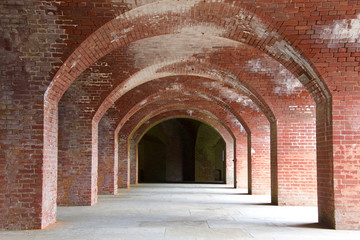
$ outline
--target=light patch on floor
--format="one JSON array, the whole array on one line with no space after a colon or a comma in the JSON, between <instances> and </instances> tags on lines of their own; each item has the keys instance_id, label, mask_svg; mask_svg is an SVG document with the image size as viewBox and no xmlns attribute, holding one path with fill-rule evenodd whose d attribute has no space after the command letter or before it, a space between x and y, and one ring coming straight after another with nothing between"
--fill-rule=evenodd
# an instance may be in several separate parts
<instances>
[{"instance_id":1,"label":"light patch on floor","mask_svg":"<svg viewBox=\"0 0 360 240\"><path fill-rule=\"evenodd\" d=\"M0 240L22 240L26 239L43 240L61 240L65 239L88 240L106 239L115 240L147 240L151 239L162 240L204 240L245 239L264 240L268 239L275 240L310 240L333 240L337 239L356 240L360 239L360 231L337 231L320 228L317 224L317 207L304 207L274 206L269 204L271 196L247 195L245 190L235 189L228 185L218 184L142 184L135 185L130 189L119 189L119 195L99 196L99 203L94 206L78 207L58 207L57 218L58 224L45 230L21 231L0 231Z\"/></svg>"}]
</instances>

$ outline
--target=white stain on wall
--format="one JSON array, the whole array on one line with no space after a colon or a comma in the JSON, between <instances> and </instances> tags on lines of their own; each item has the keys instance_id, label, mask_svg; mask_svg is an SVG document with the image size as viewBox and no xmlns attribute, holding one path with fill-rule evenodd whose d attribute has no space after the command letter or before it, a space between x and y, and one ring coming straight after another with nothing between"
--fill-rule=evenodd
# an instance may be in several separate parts
<instances>
[{"instance_id":1,"label":"white stain on wall","mask_svg":"<svg viewBox=\"0 0 360 240\"><path fill-rule=\"evenodd\" d=\"M359 42L360 40L360 15L359 13L356 19L349 19L335 20L333 24L325 29L321 35L321 38L326 39L337 40L341 40L346 39L350 42Z\"/></svg>"},{"instance_id":2,"label":"white stain on wall","mask_svg":"<svg viewBox=\"0 0 360 240\"><path fill-rule=\"evenodd\" d=\"M230 18L225 18L224 20L229 23L231 22L235 22L235 23L234 25L230 24L227 28L227 29L230 33L233 29L235 25L239 30L243 29L243 33L247 34L254 35L260 39L265 39L270 36L277 38L279 38L279 36L276 32L272 31L268 31L268 26L258 17L252 13L244 9L240 9L238 13L234 16Z\"/></svg>"},{"instance_id":3,"label":"white stain on wall","mask_svg":"<svg viewBox=\"0 0 360 240\"><path fill-rule=\"evenodd\" d=\"M299 112L299 111L304 113L313 114L315 110L315 106L313 105L297 106L299 105L290 105L289 108L290 111L295 111Z\"/></svg>"},{"instance_id":4,"label":"white stain on wall","mask_svg":"<svg viewBox=\"0 0 360 240\"><path fill-rule=\"evenodd\" d=\"M240 104L244 107L248 107L257 112L261 111L260 110L258 106L248 97L244 95L241 94L234 89L230 89L230 88L224 86L223 83L219 82L204 82L203 85L206 88L212 89L216 89L218 91L218 95L221 102L222 101L221 99L227 99L232 102L235 102Z\"/></svg>"},{"instance_id":5,"label":"white stain on wall","mask_svg":"<svg viewBox=\"0 0 360 240\"><path fill-rule=\"evenodd\" d=\"M165 19L167 13L178 14L187 13L193 9L193 8L201 3L207 2L208 3L224 3L224 0L177 0L179 1L171 0L164 0L160 1L152 0L112 0L113 3L125 3L132 10L125 13L116 17L119 19L126 18L130 19L136 17L151 16L148 22L150 24L155 24L160 21ZM229 32L233 31L234 25L239 29L242 29L247 32L253 34L257 35L260 39L264 39L270 36L278 37L278 34L272 31L270 33L267 26L260 18L244 9L240 9L238 13L232 17L228 18L224 18L224 22L225 21L229 23L232 22L235 24L229 24L225 31ZM232 6L229 7L234 7L234 2Z\"/></svg>"},{"instance_id":6,"label":"white stain on wall","mask_svg":"<svg viewBox=\"0 0 360 240\"><path fill-rule=\"evenodd\" d=\"M132 10L123 14L118 16L117 19L127 18L132 19L130 18L145 16L151 16L164 14L169 13L176 13L181 14L189 11L195 6L204 0L183 0L179 1L169 0L158 1L150 0L124 0ZM115 1L117 0L113 0L113 2Z\"/></svg>"},{"instance_id":7,"label":"white stain on wall","mask_svg":"<svg viewBox=\"0 0 360 240\"><path fill-rule=\"evenodd\" d=\"M183 85L179 83L172 83L168 88L167 86L166 91L171 91L182 92L183 90Z\"/></svg>"},{"instance_id":8,"label":"white stain on wall","mask_svg":"<svg viewBox=\"0 0 360 240\"><path fill-rule=\"evenodd\" d=\"M231 121L231 125L236 128L239 128L239 131L243 133L245 133L245 130L241 123L238 119L234 119L232 120Z\"/></svg>"},{"instance_id":9,"label":"white stain on wall","mask_svg":"<svg viewBox=\"0 0 360 240\"><path fill-rule=\"evenodd\" d=\"M140 106L144 105L148 102L147 99L142 100L139 104Z\"/></svg>"},{"instance_id":10,"label":"white stain on wall","mask_svg":"<svg viewBox=\"0 0 360 240\"><path fill-rule=\"evenodd\" d=\"M249 107L257 112L260 112L260 110L258 106L248 97L243 95L239 95L236 100L236 102L241 104L246 107Z\"/></svg>"},{"instance_id":11,"label":"white stain on wall","mask_svg":"<svg viewBox=\"0 0 360 240\"><path fill-rule=\"evenodd\" d=\"M125 29L123 29L119 32L115 31L111 32L111 34L110 34L113 38L113 40L111 40L111 43L118 42L120 39L125 38L127 37L127 33L133 30L134 28L134 26L130 27Z\"/></svg>"},{"instance_id":12,"label":"white stain on wall","mask_svg":"<svg viewBox=\"0 0 360 240\"><path fill-rule=\"evenodd\" d=\"M112 2L119 3L123 3L127 4L130 9L132 9L148 4L158 1L156 0L112 0Z\"/></svg>"},{"instance_id":13,"label":"white stain on wall","mask_svg":"<svg viewBox=\"0 0 360 240\"><path fill-rule=\"evenodd\" d=\"M135 67L139 68L143 68L157 63L171 61L175 59L182 60L186 60L193 56L201 54L205 57L222 47L237 47L239 43L238 42L220 37L225 33L224 29L207 24L207 25L186 26L178 31L180 33L157 36L136 41L130 44L129 49L130 53L134 55L135 63Z\"/></svg>"},{"instance_id":14,"label":"white stain on wall","mask_svg":"<svg viewBox=\"0 0 360 240\"><path fill-rule=\"evenodd\" d=\"M291 61L291 60L298 64L307 74L307 76L298 78L305 86L308 82L315 81L319 87L323 90L323 93L326 98L330 98L331 97L326 88L324 84L319 78L314 70L306 59L298 52L291 46L286 42L283 40L275 42L272 46L266 46L267 51L277 58L282 58L287 61Z\"/></svg>"},{"instance_id":15,"label":"white stain on wall","mask_svg":"<svg viewBox=\"0 0 360 240\"><path fill-rule=\"evenodd\" d=\"M251 72L267 75L271 75L273 76L272 80L277 86L273 89L273 93L280 95L291 95L295 93L299 90L301 90L302 84L298 79L281 64L278 62L273 60L269 57L259 58L248 61L246 67L250 69L250 73Z\"/></svg>"}]
</instances>

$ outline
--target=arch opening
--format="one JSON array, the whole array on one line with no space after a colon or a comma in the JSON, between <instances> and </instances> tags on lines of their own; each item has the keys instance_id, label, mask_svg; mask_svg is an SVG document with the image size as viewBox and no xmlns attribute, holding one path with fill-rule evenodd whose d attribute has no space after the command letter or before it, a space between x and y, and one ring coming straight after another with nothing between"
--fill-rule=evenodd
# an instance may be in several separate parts
<instances>
[{"instance_id":1,"label":"arch opening","mask_svg":"<svg viewBox=\"0 0 360 240\"><path fill-rule=\"evenodd\" d=\"M226 183L226 145L224 140L220 134L210 126L205 123L193 119L183 118L174 118L166 120L155 125L144 134L138 143L138 169L139 183L199 183Z\"/></svg>"}]
</instances>

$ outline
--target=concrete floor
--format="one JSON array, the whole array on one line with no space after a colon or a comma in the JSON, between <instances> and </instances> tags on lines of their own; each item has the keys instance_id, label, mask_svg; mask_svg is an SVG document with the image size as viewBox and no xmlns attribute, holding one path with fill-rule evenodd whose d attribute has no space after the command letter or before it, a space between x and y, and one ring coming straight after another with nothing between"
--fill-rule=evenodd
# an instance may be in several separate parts
<instances>
[{"instance_id":1,"label":"concrete floor","mask_svg":"<svg viewBox=\"0 0 360 240\"><path fill-rule=\"evenodd\" d=\"M153 239L182 240L202 239L206 240L217 239L259 239L263 240L270 239L298 240L314 239L319 240L324 239L329 240L333 239L360 240L360 231L340 231L321 229L317 224L317 209L313 207L282 207L269 205L270 196L253 196L244 194L242 190L236 190L226 185L206 184L141 184L129 189L120 189L117 196L100 196L98 204L92 207L58 207L58 220L56 224L44 230L26 231L5 231L0 233L0 240L17 239L55 240L60 239L83 240L105 240L110 239L149 240Z\"/></svg>"}]
</instances>

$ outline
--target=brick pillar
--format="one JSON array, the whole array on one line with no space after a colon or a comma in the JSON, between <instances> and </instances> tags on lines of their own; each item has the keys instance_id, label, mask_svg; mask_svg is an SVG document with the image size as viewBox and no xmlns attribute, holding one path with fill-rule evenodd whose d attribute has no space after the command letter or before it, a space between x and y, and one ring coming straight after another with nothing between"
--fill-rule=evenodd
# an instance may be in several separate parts
<instances>
[{"instance_id":1,"label":"brick pillar","mask_svg":"<svg viewBox=\"0 0 360 240\"><path fill-rule=\"evenodd\" d=\"M117 154L118 152L118 148L115 144L114 133L115 130L114 125L110 119L105 116L100 120L99 126L99 153L98 182L99 194L116 194L118 186L118 158Z\"/></svg>"},{"instance_id":2,"label":"brick pillar","mask_svg":"<svg viewBox=\"0 0 360 240\"><path fill-rule=\"evenodd\" d=\"M17 93L10 95L5 90L4 95L8 99L0 104L6 108L2 113L6 120L0 122L0 143L1 147L0 154L0 224L0 229L16 230L25 229L41 229L56 221L56 200L57 148L57 104L46 102L46 110L44 114L43 109L43 101L40 93L37 98L33 96L26 101L25 95L20 95L22 104L17 104ZM47 146L44 150L44 145Z\"/></svg>"},{"instance_id":3,"label":"brick pillar","mask_svg":"<svg viewBox=\"0 0 360 240\"><path fill-rule=\"evenodd\" d=\"M252 128L251 137L251 149L249 149L251 156L251 160L249 168L249 194L270 194L270 134L269 127L265 125L259 126Z\"/></svg>"},{"instance_id":4,"label":"brick pillar","mask_svg":"<svg viewBox=\"0 0 360 240\"><path fill-rule=\"evenodd\" d=\"M247 136L248 135L244 134L242 136L238 136L236 142L237 147L236 148L236 153L237 165L236 169L237 173L236 172L237 180L237 188L247 189L248 187L248 141Z\"/></svg>"},{"instance_id":5,"label":"brick pillar","mask_svg":"<svg viewBox=\"0 0 360 240\"><path fill-rule=\"evenodd\" d=\"M333 151L333 147L332 142L333 132L331 119L329 116L331 113L331 106L325 103L317 104L316 110L317 118L317 174L318 196L318 204L319 222L335 229L335 217L334 194L334 184Z\"/></svg>"},{"instance_id":6,"label":"brick pillar","mask_svg":"<svg viewBox=\"0 0 360 240\"><path fill-rule=\"evenodd\" d=\"M97 200L97 195L98 153L98 147L97 143L98 135L98 129L97 124L92 122L91 118L76 118L76 114L68 114L64 109L59 109L59 146L58 161L59 165L58 178L58 204L66 206L77 205L93 205Z\"/></svg>"},{"instance_id":7,"label":"brick pillar","mask_svg":"<svg viewBox=\"0 0 360 240\"><path fill-rule=\"evenodd\" d=\"M226 144L226 184L229 185L234 185L234 158L235 160L234 151L234 140L228 141L225 140Z\"/></svg>"},{"instance_id":8,"label":"brick pillar","mask_svg":"<svg viewBox=\"0 0 360 240\"><path fill-rule=\"evenodd\" d=\"M138 165L137 150L137 146L136 142L132 139L128 142L129 146L128 146L130 165L130 184L138 184Z\"/></svg>"},{"instance_id":9,"label":"brick pillar","mask_svg":"<svg viewBox=\"0 0 360 240\"><path fill-rule=\"evenodd\" d=\"M334 193L333 191L335 211L334 213L335 223L334 227L337 229L360 229L360 139L360 92L359 87L355 87L355 85L359 86L359 74L357 71L356 78L356 83L350 82L350 86L346 88L347 92L338 92L333 98L333 110L332 114L333 126L333 134L332 138L333 144L333 163ZM321 197L322 202L319 201L319 209L321 204L320 220L325 222L324 216L329 217L326 213L326 209L331 209L331 199L324 203L325 197L330 198L331 194L326 195L322 190ZM331 164L331 158L327 158L327 166L323 163L326 159L321 160L321 168L317 170L322 174L319 176L325 179L320 181L328 180L324 177L331 177L331 174L324 175L325 170L332 170L328 165ZM328 147L327 152L330 153L332 149ZM321 156L326 156L324 151ZM323 113L320 117L324 118ZM321 149L325 150L325 146Z\"/></svg>"},{"instance_id":10,"label":"brick pillar","mask_svg":"<svg viewBox=\"0 0 360 240\"><path fill-rule=\"evenodd\" d=\"M0 103L5 108L1 113L2 116L6 116L4 121L0 121L0 127L1 131L0 136L0 208L0 228L12 230L29 229L39 229L44 225L42 221L42 211L47 210L56 209L56 205L46 205L47 209L43 209L43 204L45 199L42 193L43 187L49 184L46 180L46 175L52 179L53 175L49 174L52 166L56 167L53 163L54 154L48 153L46 160L46 169L41 170L44 162L43 147L43 116L42 107L31 104L34 100L25 101L22 106L16 104L13 97L9 95L6 101ZM50 190L47 195L56 197L56 184L54 192L51 188L44 187ZM55 218L48 219L50 223L54 222ZM23 119L31 119L31 121L23 121ZM37 106L38 110L34 110Z\"/></svg>"},{"instance_id":11,"label":"brick pillar","mask_svg":"<svg viewBox=\"0 0 360 240\"><path fill-rule=\"evenodd\" d=\"M127 138L123 137L124 136L119 136L118 141L118 187L121 188L129 188L130 182L130 162L128 154L128 143Z\"/></svg>"},{"instance_id":12,"label":"brick pillar","mask_svg":"<svg viewBox=\"0 0 360 240\"><path fill-rule=\"evenodd\" d=\"M51 73L60 59L51 54L48 49L57 49L57 54L61 55L62 50L52 45L62 43L61 35L65 32L55 25L58 19L57 13L50 16L44 13L44 5L35 0L30 0L15 3L8 1L1 1L0 6L1 11L0 76L0 192L0 230L5 229L14 230L43 228L55 222L56 212L57 147L57 96L50 96L51 102L44 100L44 93L51 80ZM55 13L57 5L50 1L46 3Z\"/></svg>"},{"instance_id":13,"label":"brick pillar","mask_svg":"<svg viewBox=\"0 0 360 240\"><path fill-rule=\"evenodd\" d=\"M316 205L317 201L316 192L317 192L316 179L316 128L315 119L305 120L279 119L277 123L277 189L278 197L277 201L278 205Z\"/></svg>"}]
</instances>

